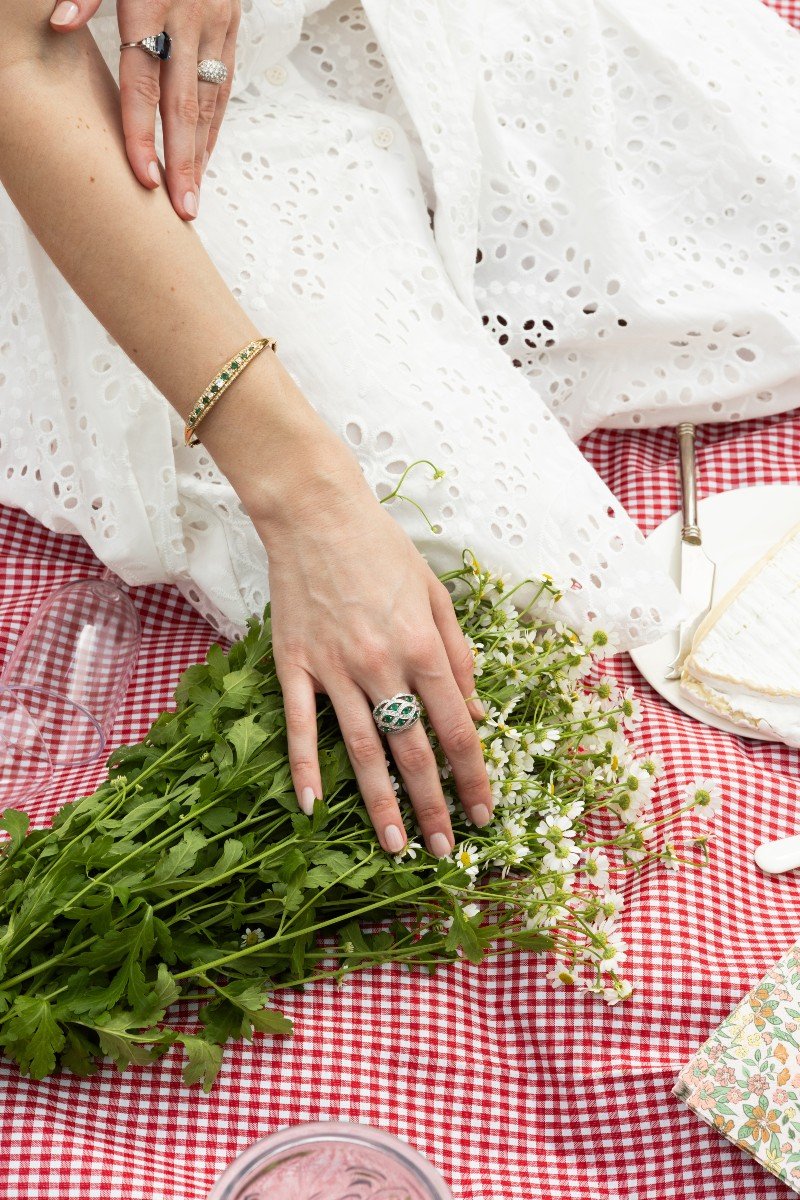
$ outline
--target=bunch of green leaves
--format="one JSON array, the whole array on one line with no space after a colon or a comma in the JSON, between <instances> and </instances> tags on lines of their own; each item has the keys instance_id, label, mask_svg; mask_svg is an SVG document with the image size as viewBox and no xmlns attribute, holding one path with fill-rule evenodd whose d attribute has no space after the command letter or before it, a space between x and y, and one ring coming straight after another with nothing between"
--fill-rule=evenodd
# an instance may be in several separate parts
<instances>
[{"instance_id":1,"label":"bunch of green leaves","mask_svg":"<svg viewBox=\"0 0 800 1200\"><path fill-rule=\"evenodd\" d=\"M212 644L204 661L185 670L175 691L175 709L161 713L140 744L120 747L109 759L108 778L94 793L62 806L48 829L29 830L27 815L7 808L0 821L8 836L0 856L0 1047L27 1074L40 1079L62 1066L82 1076L93 1073L98 1059L109 1055L119 1068L153 1061L179 1042L186 1054L184 1080L211 1088L227 1041L263 1033L290 1033L292 1024L273 1006L275 991L391 960L429 969L463 955L474 961L515 944L538 950L549 945L549 938L526 931L505 901L512 881L500 885L496 907L479 921L465 917L459 897L469 880L457 863L421 853L414 862L398 863L382 850L367 816L332 707L326 697L319 705L319 743L324 801L318 799L311 818L299 811L288 765L285 713L271 647L269 604L261 622L251 617L245 637L226 651ZM190 1033L185 1028L194 1009L183 1001L203 1002Z\"/></svg>"}]
</instances>

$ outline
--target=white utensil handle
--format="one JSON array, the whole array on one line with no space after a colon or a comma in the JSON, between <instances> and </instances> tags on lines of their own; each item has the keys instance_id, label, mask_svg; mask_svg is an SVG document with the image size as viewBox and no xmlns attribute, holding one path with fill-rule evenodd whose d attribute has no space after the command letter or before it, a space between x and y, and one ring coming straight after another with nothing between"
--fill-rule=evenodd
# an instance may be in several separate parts
<instances>
[{"instance_id":1,"label":"white utensil handle","mask_svg":"<svg viewBox=\"0 0 800 1200\"><path fill-rule=\"evenodd\" d=\"M771 874L782 873L800 867L800 835L793 835L785 838L763 843L756 849L754 855L757 865L764 871Z\"/></svg>"},{"instance_id":2,"label":"white utensil handle","mask_svg":"<svg viewBox=\"0 0 800 1200\"><path fill-rule=\"evenodd\" d=\"M690 422L681 422L678 427L682 508L682 540L691 544L701 545L702 540L697 514L695 442L695 425Z\"/></svg>"}]
</instances>

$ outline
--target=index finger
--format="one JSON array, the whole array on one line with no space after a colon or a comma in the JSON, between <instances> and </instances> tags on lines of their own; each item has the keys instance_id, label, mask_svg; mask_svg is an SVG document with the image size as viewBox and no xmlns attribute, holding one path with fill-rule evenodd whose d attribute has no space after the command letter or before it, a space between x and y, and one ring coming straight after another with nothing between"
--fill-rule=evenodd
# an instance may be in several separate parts
<instances>
[{"instance_id":1,"label":"index finger","mask_svg":"<svg viewBox=\"0 0 800 1200\"><path fill-rule=\"evenodd\" d=\"M131 166L139 182L149 189L159 186L160 178L155 142L156 113L160 98L160 62L138 47L130 47L121 51L119 76L122 122L127 155ZM137 40L137 35L134 31L130 36L122 35L121 42Z\"/></svg>"}]
</instances>

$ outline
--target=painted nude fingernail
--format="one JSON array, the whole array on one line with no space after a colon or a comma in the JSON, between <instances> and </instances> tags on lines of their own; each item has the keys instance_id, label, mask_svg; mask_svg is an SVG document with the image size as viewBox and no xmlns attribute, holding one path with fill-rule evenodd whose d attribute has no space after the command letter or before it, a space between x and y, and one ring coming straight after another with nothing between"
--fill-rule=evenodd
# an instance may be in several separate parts
<instances>
[{"instance_id":1,"label":"painted nude fingernail","mask_svg":"<svg viewBox=\"0 0 800 1200\"><path fill-rule=\"evenodd\" d=\"M155 161L151 161L148 165L147 172L152 181L156 184L160 184L160 175L157 163Z\"/></svg>"},{"instance_id":2,"label":"painted nude fingernail","mask_svg":"<svg viewBox=\"0 0 800 1200\"><path fill-rule=\"evenodd\" d=\"M473 823L480 827L487 825L491 819L491 815L488 808L484 805L478 805L471 810L471 818Z\"/></svg>"},{"instance_id":3,"label":"painted nude fingernail","mask_svg":"<svg viewBox=\"0 0 800 1200\"><path fill-rule=\"evenodd\" d=\"M62 0L56 7L50 19L50 23L59 26L68 24L75 19L79 12L78 5L67 0Z\"/></svg>"},{"instance_id":4,"label":"painted nude fingernail","mask_svg":"<svg viewBox=\"0 0 800 1200\"><path fill-rule=\"evenodd\" d=\"M387 849L392 853L398 853L404 846L405 840L400 829L394 825L388 825L384 831L384 838Z\"/></svg>"},{"instance_id":5,"label":"painted nude fingernail","mask_svg":"<svg viewBox=\"0 0 800 1200\"><path fill-rule=\"evenodd\" d=\"M445 857L450 854L450 845L448 839L444 834L438 832L433 834L430 840L430 847L431 851L436 857L441 858Z\"/></svg>"},{"instance_id":6,"label":"painted nude fingernail","mask_svg":"<svg viewBox=\"0 0 800 1200\"><path fill-rule=\"evenodd\" d=\"M308 815L312 815L313 811L315 796L313 789L309 786L305 786L302 790L299 802L302 811Z\"/></svg>"},{"instance_id":7,"label":"painted nude fingernail","mask_svg":"<svg viewBox=\"0 0 800 1200\"><path fill-rule=\"evenodd\" d=\"M480 699L474 698L468 702L468 707L471 714L474 718L482 719L485 717L486 713L485 707Z\"/></svg>"},{"instance_id":8,"label":"painted nude fingernail","mask_svg":"<svg viewBox=\"0 0 800 1200\"><path fill-rule=\"evenodd\" d=\"M192 190L186 193L184 200L184 207L191 217L196 217L198 213L198 204L196 195Z\"/></svg>"},{"instance_id":9,"label":"painted nude fingernail","mask_svg":"<svg viewBox=\"0 0 800 1200\"><path fill-rule=\"evenodd\" d=\"M205 152L203 160L203 164L202 168L203 172L205 172L209 159L209 152Z\"/></svg>"}]
</instances>

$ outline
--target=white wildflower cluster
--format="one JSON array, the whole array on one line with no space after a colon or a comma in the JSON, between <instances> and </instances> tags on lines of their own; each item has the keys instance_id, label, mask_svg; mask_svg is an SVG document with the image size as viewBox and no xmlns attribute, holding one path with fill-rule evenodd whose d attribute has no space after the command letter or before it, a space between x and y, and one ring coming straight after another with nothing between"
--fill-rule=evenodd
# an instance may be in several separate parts
<instances>
[{"instance_id":1,"label":"white wildflower cluster","mask_svg":"<svg viewBox=\"0 0 800 1200\"><path fill-rule=\"evenodd\" d=\"M431 733L457 840L451 859L459 871L454 900L474 926L489 912L496 923L499 909L513 912L506 929L549 936L556 962L549 976L554 986L573 985L615 1004L633 989L620 973L627 951L617 925L623 902L613 883L621 874L654 859L673 867L683 862L670 842L656 850L655 834L676 813L656 818L652 793L665 768L658 754L638 755L628 739L641 720L641 707L633 692L598 672L595 664L617 652L610 638L600 629L582 638L553 612L563 592L548 575L540 577L533 601L520 613L507 577L484 570L467 550L461 580L469 585L465 594L454 596L454 606L473 653L476 686L487 713L478 726L494 802L494 819L486 829L472 826L457 804L450 765ZM711 817L721 804L721 788L710 780L697 780L687 788L682 808ZM425 854L416 841L408 845L397 861ZM414 819L403 789L398 795L406 818ZM452 916L440 922L445 930L452 926Z\"/></svg>"}]
</instances>

